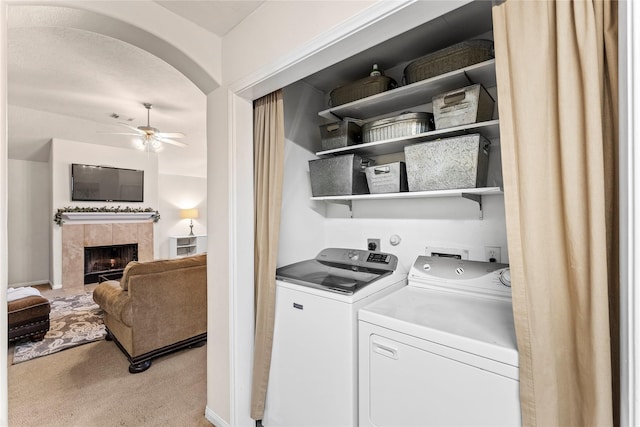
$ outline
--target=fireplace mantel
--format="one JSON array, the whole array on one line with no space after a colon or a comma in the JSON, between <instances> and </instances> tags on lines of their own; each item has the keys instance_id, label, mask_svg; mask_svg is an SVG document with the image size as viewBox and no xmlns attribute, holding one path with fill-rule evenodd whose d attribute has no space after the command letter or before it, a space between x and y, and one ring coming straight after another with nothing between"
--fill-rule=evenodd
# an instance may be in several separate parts
<instances>
[{"instance_id":1,"label":"fireplace mantel","mask_svg":"<svg viewBox=\"0 0 640 427\"><path fill-rule=\"evenodd\" d=\"M97 222L118 222L122 221L133 222L141 222L151 220L157 212L65 212L61 214L64 222L73 222L77 223L82 222L86 222L90 223Z\"/></svg>"}]
</instances>

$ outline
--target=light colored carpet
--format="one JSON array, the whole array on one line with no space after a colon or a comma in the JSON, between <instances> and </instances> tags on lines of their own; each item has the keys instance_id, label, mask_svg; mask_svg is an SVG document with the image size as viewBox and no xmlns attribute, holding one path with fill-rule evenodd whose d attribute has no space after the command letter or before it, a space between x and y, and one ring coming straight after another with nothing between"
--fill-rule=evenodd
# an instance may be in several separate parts
<instances>
[{"instance_id":1,"label":"light colored carpet","mask_svg":"<svg viewBox=\"0 0 640 427\"><path fill-rule=\"evenodd\" d=\"M112 341L98 341L11 366L13 355L13 345L8 350L8 380L9 426L16 427L48 426L53 427L103 427L122 426L141 427L146 426L161 427L200 427L211 426L204 416L206 404L206 346L184 350L155 359L149 370L139 374L130 374L128 370L129 362Z\"/></svg>"},{"instance_id":2,"label":"light colored carpet","mask_svg":"<svg viewBox=\"0 0 640 427\"><path fill-rule=\"evenodd\" d=\"M13 427L24 426L63 426L67 427L136 426L198 427L211 425L204 416L206 401L206 346L183 350L154 360L150 369L140 374L129 374L128 369L129 363L113 342L99 341L8 367L9 396L9 425Z\"/></svg>"}]
</instances>

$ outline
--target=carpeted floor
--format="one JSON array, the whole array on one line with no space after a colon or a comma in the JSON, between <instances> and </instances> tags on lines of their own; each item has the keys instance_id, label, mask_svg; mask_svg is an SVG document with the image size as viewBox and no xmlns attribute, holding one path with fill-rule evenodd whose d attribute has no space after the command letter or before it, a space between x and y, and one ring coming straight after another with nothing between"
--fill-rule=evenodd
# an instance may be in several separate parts
<instances>
[{"instance_id":1,"label":"carpeted floor","mask_svg":"<svg viewBox=\"0 0 640 427\"><path fill-rule=\"evenodd\" d=\"M188 349L155 359L150 369L140 374L130 374L128 370L129 362L112 341L98 341L11 366L14 346L9 347L8 378L9 425L13 427L52 426L79 427L135 426L200 427L211 426L204 416L206 401L206 346Z\"/></svg>"}]
</instances>

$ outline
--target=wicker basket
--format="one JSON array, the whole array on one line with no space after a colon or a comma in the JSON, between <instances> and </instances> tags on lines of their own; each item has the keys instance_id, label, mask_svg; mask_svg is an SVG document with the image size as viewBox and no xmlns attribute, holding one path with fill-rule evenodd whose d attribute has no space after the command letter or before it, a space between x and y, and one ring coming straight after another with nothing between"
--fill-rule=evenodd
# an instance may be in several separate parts
<instances>
[{"instance_id":1,"label":"wicker basket","mask_svg":"<svg viewBox=\"0 0 640 427\"><path fill-rule=\"evenodd\" d=\"M380 76L372 76L365 78L344 86L338 87L330 92L331 106L333 107L371 96L397 87L397 83L389 77L382 75Z\"/></svg>"},{"instance_id":2,"label":"wicker basket","mask_svg":"<svg viewBox=\"0 0 640 427\"><path fill-rule=\"evenodd\" d=\"M405 83L409 84L462 68L494 58L493 42L490 40L469 40L448 47L429 54L414 61L407 66L404 71Z\"/></svg>"}]
</instances>

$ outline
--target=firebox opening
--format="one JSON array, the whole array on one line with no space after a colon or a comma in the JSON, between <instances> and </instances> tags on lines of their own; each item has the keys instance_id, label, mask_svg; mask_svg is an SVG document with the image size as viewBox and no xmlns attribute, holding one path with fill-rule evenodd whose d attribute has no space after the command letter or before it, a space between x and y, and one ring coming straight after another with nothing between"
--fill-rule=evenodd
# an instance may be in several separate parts
<instances>
[{"instance_id":1,"label":"firebox opening","mask_svg":"<svg viewBox=\"0 0 640 427\"><path fill-rule=\"evenodd\" d=\"M138 260L138 244L127 244L125 245L102 246L96 247L84 247L84 284L96 283L105 280L119 279L122 275L123 270L129 262Z\"/></svg>"}]
</instances>

